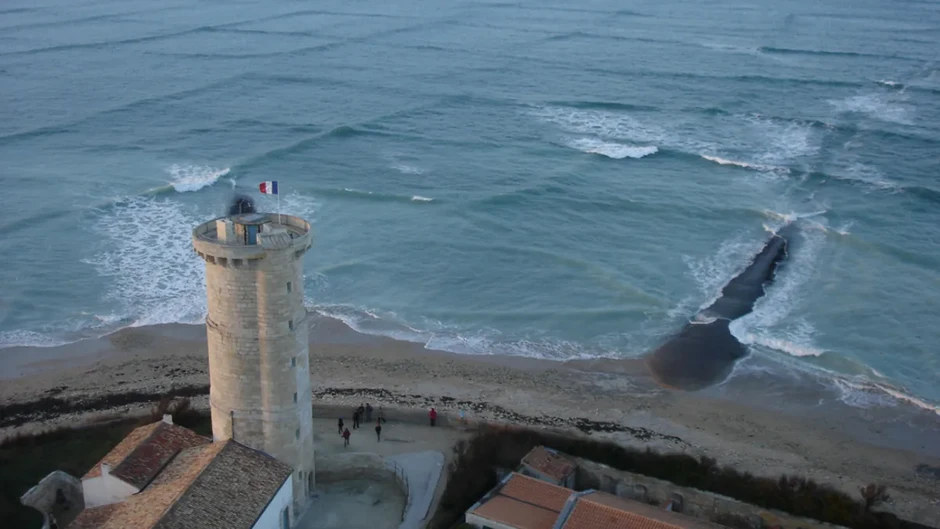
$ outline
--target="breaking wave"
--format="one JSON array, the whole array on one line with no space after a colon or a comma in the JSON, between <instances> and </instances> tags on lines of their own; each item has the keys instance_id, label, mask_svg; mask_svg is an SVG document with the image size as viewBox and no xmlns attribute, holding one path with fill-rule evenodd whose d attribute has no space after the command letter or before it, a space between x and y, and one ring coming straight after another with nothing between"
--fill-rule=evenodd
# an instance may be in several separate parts
<instances>
[{"instance_id":1,"label":"breaking wave","mask_svg":"<svg viewBox=\"0 0 940 529\"><path fill-rule=\"evenodd\" d=\"M173 176L173 180L169 185L178 192L193 192L212 185L218 181L218 179L230 173L230 168L219 169L206 166L182 165L172 165L167 171Z\"/></svg>"},{"instance_id":2,"label":"breaking wave","mask_svg":"<svg viewBox=\"0 0 940 529\"><path fill-rule=\"evenodd\" d=\"M581 138L576 140L571 141L569 145L574 148L589 154L596 154L608 157L614 159L619 159L630 158L637 159L654 154L659 151L656 146L634 146L611 142L605 142L600 140L589 138Z\"/></svg>"}]
</instances>

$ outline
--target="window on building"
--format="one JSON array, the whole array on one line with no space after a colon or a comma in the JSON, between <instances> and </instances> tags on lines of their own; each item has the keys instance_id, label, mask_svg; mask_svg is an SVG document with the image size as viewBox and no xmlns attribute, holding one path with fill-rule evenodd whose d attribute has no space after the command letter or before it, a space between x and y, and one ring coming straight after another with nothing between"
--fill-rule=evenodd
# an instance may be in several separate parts
<instances>
[{"instance_id":1,"label":"window on building","mask_svg":"<svg viewBox=\"0 0 940 529\"><path fill-rule=\"evenodd\" d=\"M296 367L296 357L292 357L291 360L291 365L292 367Z\"/></svg>"},{"instance_id":2,"label":"window on building","mask_svg":"<svg viewBox=\"0 0 940 529\"><path fill-rule=\"evenodd\" d=\"M296 392L293 395L293 402L296 403L298 402L298 396Z\"/></svg>"},{"instance_id":3,"label":"window on building","mask_svg":"<svg viewBox=\"0 0 940 529\"><path fill-rule=\"evenodd\" d=\"M289 320L289 328L292 332L294 329L294 324L293 320Z\"/></svg>"},{"instance_id":4,"label":"window on building","mask_svg":"<svg viewBox=\"0 0 940 529\"><path fill-rule=\"evenodd\" d=\"M287 293L291 293L292 291L292 282L287 282L286 286L287 290Z\"/></svg>"},{"instance_id":5,"label":"window on building","mask_svg":"<svg viewBox=\"0 0 940 529\"><path fill-rule=\"evenodd\" d=\"M281 512L281 523L280 525L281 529L290 529L290 518L289 514L288 507L284 507Z\"/></svg>"},{"instance_id":6,"label":"window on building","mask_svg":"<svg viewBox=\"0 0 940 529\"><path fill-rule=\"evenodd\" d=\"M300 434L300 430L298 427L295 431L295 439L299 439Z\"/></svg>"}]
</instances>

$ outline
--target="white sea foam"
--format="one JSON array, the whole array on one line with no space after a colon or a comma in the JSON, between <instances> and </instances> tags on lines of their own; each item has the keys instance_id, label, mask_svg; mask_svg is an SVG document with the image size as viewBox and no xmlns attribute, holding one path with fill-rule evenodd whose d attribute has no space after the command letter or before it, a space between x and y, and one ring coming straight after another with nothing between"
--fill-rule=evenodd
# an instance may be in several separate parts
<instances>
[{"instance_id":1,"label":"white sea foam","mask_svg":"<svg viewBox=\"0 0 940 529\"><path fill-rule=\"evenodd\" d=\"M66 344L68 342L39 332L23 330L0 331L0 349L14 347L28 346L31 347L54 347Z\"/></svg>"},{"instance_id":2,"label":"white sea foam","mask_svg":"<svg viewBox=\"0 0 940 529\"><path fill-rule=\"evenodd\" d=\"M798 318L794 321L788 321L791 314L799 308L804 292L804 286L815 274L815 263L825 240L825 234L819 230L800 230L802 237L802 242L798 252L790 252L785 266L778 271L774 282L768 286L765 295L757 300L752 312L732 322L730 326L731 333L742 343L761 345L794 356L800 357L821 355L824 351L813 342L815 331L812 325L804 319Z\"/></svg>"},{"instance_id":3,"label":"white sea foam","mask_svg":"<svg viewBox=\"0 0 940 529\"><path fill-rule=\"evenodd\" d=\"M842 100L830 100L829 103L839 112L864 114L871 118L882 121L908 125L912 124L911 112L905 101L906 97L901 91L890 94L879 94L875 93L852 96Z\"/></svg>"},{"instance_id":4,"label":"white sea foam","mask_svg":"<svg viewBox=\"0 0 940 529\"><path fill-rule=\"evenodd\" d=\"M205 316L204 264L192 250L189 238L181 235L189 233L202 217L198 213L168 198L134 197L118 204L114 207L101 213L93 228L103 239L104 246L96 256L85 261L94 266L98 273L109 278L106 297L118 304L134 319L132 326L172 323L196 323Z\"/></svg>"},{"instance_id":5,"label":"white sea foam","mask_svg":"<svg viewBox=\"0 0 940 529\"><path fill-rule=\"evenodd\" d=\"M556 107L539 107L532 112L536 117L560 127L567 132L589 135L602 138L640 143L658 143L665 138L665 132L658 126L646 124L624 113Z\"/></svg>"},{"instance_id":6,"label":"white sea foam","mask_svg":"<svg viewBox=\"0 0 940 529\"><path fill-rule=\"evenodd\" d=\"M885 80L881 79L883 80L878 80L877 83L882 85L885 86L896 88L901 87L903 87L903 84L899 82L889 80Z\"/></svg>"},{"instance_id":7,"label":"white sea foam","mask_svg":"<svg viewBox=\"0 0 940 529\"><path fill-rule=\"evenodd\" d=\"M737 236L722 243L714 254L705 258L694 258L690 256L682 256L705 301L698 307L701 311L715 302L721 294L722 288L743 269L750 260L764 245L765 241L746 240L741 236Z\"/></svg>"},{"instance_id":8,"label":"white sea foam","mask_svg":"<svg viewBox=\"0 0 940 529\"><path fill-rule=\"evenodd\" d=\"M399 162L395 162L390 166L394 169L404 174L412 174L417 175L425 173L425 169L417 166L403 163Z\"/></svg>"},{"instance_id":9,"label":"white sea foam","mask_svg":"<svg viewBox=\"0 0 940 529\"><path fill-rule=\"evenodd\" d=\"M659 152L656 146L635 146L618 143L604 141L592 138L580 138L571 141L569 145L574 148L590 154L599 154L614 159L634 158L635 159L641 158Z\"/></svg>"},{"instance_id":10,"label":"white sea foam","mask_svg":"<svg viewBox=\"0 0 940 529\"><path fill-rule=\"evenodd\" d=\"M878 168L858 162L847 165L845 171L834 175L834 178L845 181L858 182L884 191L899 192L903 189L900 185L888 179L884 175Z\"/></svg>"},{"instance_id":11,"label":"white sea foam","mask_svg":"<svg viewBox=\"0 0 940 529\"><path fill-rule=\"evenodd\" d=\"M177 192L193 192L214 184L221 177L229 174L230 170L229 168L220 169L207 166L183 165L173 165L166 170L173 178L170 184ZM232 182L234 188L234 180Z\"/></svg>"},{"instance_id":12,"label":"white sea foam","mask_svg":"<svg viewBox=\"0 0 940 529\"><path fill-rule=\"evenodd\" d=\"M751 163L740 161L732 160L716 156L702 154L701 157L706 160L711 161L720 165L733 166L761 171L777 172L787 174L791 171L788 168L761 164Z\"/></svg>"},{"instance_id":13,"label":"white sea foam","mask_svg":"<svg viewBox=\"0 0 940 529\"><path fill-rule=\"evenodd\" d=\"M413 201L424 202L430 202L434 200L433 198L426 197L418 195L415 195L411 197L412 202Z\"/></svg>"}]
</instances>

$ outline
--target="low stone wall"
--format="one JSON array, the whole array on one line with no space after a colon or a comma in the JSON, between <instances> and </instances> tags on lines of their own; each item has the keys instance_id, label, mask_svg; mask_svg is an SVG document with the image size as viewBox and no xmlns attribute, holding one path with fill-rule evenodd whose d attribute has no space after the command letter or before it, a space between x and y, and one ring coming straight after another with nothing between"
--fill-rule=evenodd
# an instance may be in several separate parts
<instances>
[{"instance_id":1,"label":"low stone wall","mask_svg":"<svg viewBox=\"0 0 940 529\"><path fill-rule=\"evenodd\" d=\"M592 488L645 503L651 503L664 508L672 501L681 504L677 511L699 519L715 521L721 515L732 515L746 522L748 526L757 529L775 527L783 529L842 529L841 527L806 518L797 517L780 511L766 509L749 504L721 495L676 485L670 482L638 474L618 470L608 466L585 459L575 458L578 464L576 479L576 489L581 490Z\"/></svg>"},{"instance_id":2,"label":"low stone wall","mask_svg":"<svg viewBox=\"0 0 940 529\"><path fill-rule=\"evenodd\" d=\"M327 457L316 458L316 481L324 483L361 479L376 481L391 481L399 484L394 471L390 469L382 457L374 453L354 452L355 453L331 454ZM402 491L407 494L407 490Z\"/></svg>"}]
</instances>

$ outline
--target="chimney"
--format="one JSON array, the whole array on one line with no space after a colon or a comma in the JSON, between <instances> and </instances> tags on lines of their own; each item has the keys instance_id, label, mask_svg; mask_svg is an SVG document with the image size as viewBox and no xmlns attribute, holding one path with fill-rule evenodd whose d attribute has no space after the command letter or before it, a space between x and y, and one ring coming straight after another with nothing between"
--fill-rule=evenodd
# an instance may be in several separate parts
<instances>
[{"instance_id":1,"label":"chimney","mask_svg":"<svg viewBox=\"0 0 940 529\"><path fill-rule=\"evenodd\" d=\"M110 475L111 466L110 465L106 463L102 463L101 466L101 475L105 477Z\"/></svg>"},{"instance_id":2,"label":"chimney","mask_svg":"<svg viewBox=\"0 0 940 529\"><path fill-rule=\"evenodd\" d=\"M166 423L167 424L173 424L173 419L171 414L164 414L163 417L162 422Z\"/></svg>"}]
</instances>

